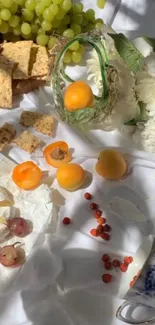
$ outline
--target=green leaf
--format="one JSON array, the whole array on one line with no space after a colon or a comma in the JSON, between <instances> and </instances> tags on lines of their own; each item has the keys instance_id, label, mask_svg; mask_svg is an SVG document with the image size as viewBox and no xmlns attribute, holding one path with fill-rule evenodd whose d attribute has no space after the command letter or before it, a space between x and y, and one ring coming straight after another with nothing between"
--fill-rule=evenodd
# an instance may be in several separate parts
<instances>
[{"instance_id":1,"label":"green leaf","mask_svg":"<svg viewBox=\"0 0 155 325\"><path fill-rule=\"evenodd\" d=\"M118 52L122 58L128 66L133 73L135 74L139 71L141 70L142 63L144 59L143 55L142 55L134 45L122 34L109 34L110 37L112 37L115 43L115 46Z\"/></svg>"}]
</instances>

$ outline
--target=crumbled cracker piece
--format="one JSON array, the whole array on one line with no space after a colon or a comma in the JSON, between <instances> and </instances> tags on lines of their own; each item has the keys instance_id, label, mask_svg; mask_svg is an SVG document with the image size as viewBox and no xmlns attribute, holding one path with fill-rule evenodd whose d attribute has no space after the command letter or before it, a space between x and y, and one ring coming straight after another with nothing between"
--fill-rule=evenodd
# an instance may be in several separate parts
<instances>
[{"instance_id":1,"label":"crumbled cracker piece","mask_svg":"<svg viewBox=\"0 0 155 325\"><path fill-rule=\"evenodd\" d=\"M15 135L16 131L15 129L11 124L5 123L4 125L0 127L0 151L2 151L6 144L9 144L13 139Z\"/></svg>"},{"instance_id":2,"label":"crumbled cracker piece","mask_svg":"<svg viewBox=\"0 0 155 325\"><path fill-rule=\"evenodd\" d=\"M49 115L43 114L37 112L23 111L20 118L20 124L21 124L27 127L33 127L39 132L46 135L52 135L52 133L54 126L54 121L53 117Z\"/></svg>"},{"instance_id":3,"label":"crumbled cracker piece","mask_svg":"<svg viewBox=\"0 0 155 325\"><path fill-rule=\"evenodd\" d=\"M37 112L25 111L24 110L21 114L20 119L20 124L21 124L26 127L32 127L34 126L36 121L41 117L42 117L42 114Z\"/></svg>"},{"instance_id":4,"label":"crumbled cracker piece","mask_svg":"<svg viewBox=\"0 0 155 325\"><path fill-rule=\"evenodd\" d=\"M40 145L41 141L40 139L31 133L27 131L23 131L25 132L21 133L19 137L14 140L14 141L18 147L28 152L29 153L31 153Z\"/></svg>"},{"instance_id":5,"label":"crumbled cracker piece","mask_svg":"<svg viewBox=\"0 0 155 325\"><path fill-rule=\"evenodd\" d=\"M12 75L14 64L7 59L6 57L1 54L0 55L0 108L12 108Z\"/></svg>"},{"instance_id":6,"label":"crumbled cracker piece","mask_svg":"<svg viewBox=\"0 0 155 325\"><path fill-rule=\"evenodd\" d=\"M3 50L2 52L5 57L11 61L11 62L16 63L17 67L15 69L13 73L13 79L28 79L29 77L29 63L30 59L31 49L33 42L34 41L18 41L14 43L10 42L4 43L2 44L3 48Z\"/></svg>"},{"instance_id":7,"label":"crumbled cracker piece","mask_svg":"<svg viewBox=\"0 0 155 325\"><path fill-rule=\"evenodd\" d=\"M47 83L46 82L44 79L29 79L27 80L13 80L13 95L19 95L26 94L43 86Z\"/></svg>"},{"instance_id":8,"label":"crumbled cracker piece","mask_svg":"<svg viewBox=\"0 0 155 325\"><path fill-rule=\"evenodd\" d=\"M34 78L36 77L40 77L47 76L48 72L48 55L47 51L45 47L39 45L33 44L31 51L31 53L29 65L29 73L30 77Z\"/></svg>"},{"instance_id":9,"label":"crumbled cracker piece","mask_svg":"<svg viewBox=\"0 0 155 325\"><path fill-rule=\"evenodd\" d=\"M48 115L42 115L42 116L36 119L34 126L37 131L44 134L49 136L52 135L52 132L54 128L54 120L52 116Z\"/></svg>"}]
</instances>

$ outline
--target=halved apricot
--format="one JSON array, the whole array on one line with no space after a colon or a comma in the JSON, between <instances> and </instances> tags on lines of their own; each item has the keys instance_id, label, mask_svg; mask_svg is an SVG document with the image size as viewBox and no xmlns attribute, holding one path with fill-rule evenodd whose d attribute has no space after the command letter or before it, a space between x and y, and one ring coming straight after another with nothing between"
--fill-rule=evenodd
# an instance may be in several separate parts
<instances>
[{"instance_id":1,"label":"halved apricot","mask_svg":"<svg viewBox=\"0 0 155 325\"><path fill-rule=\"evenodd\" d=\"M62 164L67 163L70 161L71 161L72 157L68 147L67 143L62 141L57 141L59 142L55 142L47 146L44 150L43 154L47 163L52 166L56 168L59 168Z\"/></svg>"},{"instance_id":2,"label":"halved apricot","mask_svg":"<svg viewBox=\"0 0 155 325\"><path fill-rule=\"evenodd\" d=\"M31 161L27 161L25 162L20 164L16 166L13 170L12 175L12 179L16 185L20 188L24 190L30 190L38 186L40 183L42 176L42 172L38 166L34 163Z\"/></svg>"},{"instance_id":3,"label":"halved apricot","mask_svg":"<svg viewBox=\"0 0 155 325\"><path fill-rule=\"evenodd\" d=\"M74 163L70 163L68 164L62 165L57 171L56 177L57 177L58 184L63 188L69 191L73 191L76 190L82 186L84 182L85 178L85 172L83 168L79 165Z\"/></svg>"},{"instance_id":4,"label":"halved apricot","mask_svg":"<svg viewBox=\"0 0 155 325\"><path fill-rule=\"evenodd\" d=\"M125 174L127 167L126 162L122 154L119 152L115 150L111 149L107 149L103 151L100 154L98 162L96 164L96 170L98 174L106 179L111 180L115 180L119 179Z\"/></svg>"}]
</instances>

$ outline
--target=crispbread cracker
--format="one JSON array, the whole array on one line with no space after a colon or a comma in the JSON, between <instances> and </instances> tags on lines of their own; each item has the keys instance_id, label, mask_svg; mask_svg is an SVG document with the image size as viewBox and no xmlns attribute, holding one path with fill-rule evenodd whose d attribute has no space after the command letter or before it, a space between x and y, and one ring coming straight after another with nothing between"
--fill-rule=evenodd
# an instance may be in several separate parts
<instances>
[{"instance_id":1,"label":"crispbread cracker","mask_svg":"<svg viewBox=\"0 0 155 325\"><path fill-rule=\"evenodd\" d=\"M12 106L12 77L13 65L6 57L1 54L0 55L0 108L11 108Z\"/></svg>"},{"instance_id":2,"label":"crispbread cracker","mask_svg":"<svg viewBox=\"0 0 155 325\"><path fill-rule=\"evenodd\" d=\"M31 41L17 41L19 42L11 43L3 43L3 55L11 61L17 64L17 66L14 71L13 74L13 79L28 79L29 75L29 65L31 49L33 42Z\"/></svg>"},{"instance_id":3,"label":"crispbread cracker","mask_svg":"<svg viewBox=\"0 0 155 325\"><path fill-rule=\"evenodd\" d=\"M30 77L34 78L35 77L42 77L47 75L48 73L48 55L47 51L45 47L34 44L33 45L31 49L31 53L29 67L29 73Z\"/></svg>"},{"instance_id":4,"label":"crispbread cracker","mask_svg":"<svg viewBox=\"0 0 155 325\"><path fill-rule=\"evenodd\" d=\"M15 128L10 124L6 123L4 125L0 127L0 151L2 151L6 144L10 143L14 137L16 132Z\"/></svg>"},{"instance_id":5,"label":"crispbread cracker","mask_svg":"<svg viewBox=\"0 0 155 325\"><path fill-rule=\"evenodd\" d=\"M24 125L26 127L33 127L38 118L39 118L43 115L41 113L28 111L23 111L20 117L20 124Z\"/></svg>"},{"instance_id":6,"label":"crispbread cracker","mask_svg":"<svg viewBox=\"0 0 155 325\"><path fill-rule=\"evenodd\" d=\"M39 132L46 135L52 135L52 133L54 126L54 120L52 116L44 114L38 113L39 112L23 111L20 118L20 124L24 125L26 127L33 127Z\"/></svg>"},{"instance_id":7,"label":"crispbread cracker","mask_svg":"<svg viewBox=\"0 0 155 325\"><path fill-rule=\"evenodd\" d=\"M18 95L26 93L24 94L26 94L41 87L45 85L46 81L44 80L29 79L27 80L13 80L13 95Z\"/></svg>"},{"instance_id":8,"label":"crispbread cracker","mask_svg":"<svg viewBox=\"0 0 155 325\"><path fill-rule=\"evenodd\" d=\"M25 132L21 133L19 137L14 140L14 141L18 147L28 152L29 153L31 153L40 145L41 141L40 139L31 133L27 131L23 131Z\"/></svg>"},{"instance_id":9,"label":"crispbread cracker","mask_svg":"<svg viewBox=\"0 0 155 325\"><path fill-rule=\"evenodd\" d=\"M49 136L52 135L52 132L54 128L54 120L52 116L48 115L43 115L39 118L37 118L34 124L35 129L39 132Z\"/></svg>"}]
</instances>

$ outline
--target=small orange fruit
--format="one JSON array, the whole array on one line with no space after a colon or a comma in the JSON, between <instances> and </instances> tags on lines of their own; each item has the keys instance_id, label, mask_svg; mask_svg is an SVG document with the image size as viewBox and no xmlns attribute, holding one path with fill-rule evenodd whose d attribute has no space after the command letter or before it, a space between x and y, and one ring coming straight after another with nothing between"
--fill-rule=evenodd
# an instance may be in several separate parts
<instances>
[{"instance_id":1,"label":"small orange fruit","mask_svg":"<svg viewBox=\"0 0 155 325\"><path fill-rule=\"evenodd\" d=\"M16 166L13 170L12 175L12 179L16 185L20 188L24 190L30 190L36 187L37 186L39 186L42 176L42 172L38 166L34 163L31 161L26 161Z\"/></svg>"},{"instance_id":2,"label":"small orange fruit","mask_svg":"<svg viewBox=\"0 0 155 325\"><path fill-rule=\"evenodd\" d=\"M65 164L60 167L59 168L56 175L59 186L69 191L73 191L76 190L82 186L84 182L85 176L85 172L81 166L77 164L73 163L68 163L70 164Z\"/></svg>"},{"instance_id":3,"label":"small orange fruit","mask_svg":"<svg viewBox=\"0 0 155 325\"><path fill-rule=\"evenodd\" d=\"M111 180L115 180L119 179L125 174L127 167L125 160L122 154L119 152L115 150L111 149L106 149L100 153L99 159L96 165L96 170L98 174L106 179Z\"/></svg>"},{"instance_id":4,"label":"small orange fruit","mask_svg":"<svg viewBox=\"0 0 155 325\"><path fill-rule=\"evenodd\" d=\"M73 112L77 110L82 109L89 107L92 107L93 103L94 97L93 93L89 85L83 81L75 81L67 87L67 88L64 95L64 105L67 110L71 112Z\"/></svg>"}]
</instances>

